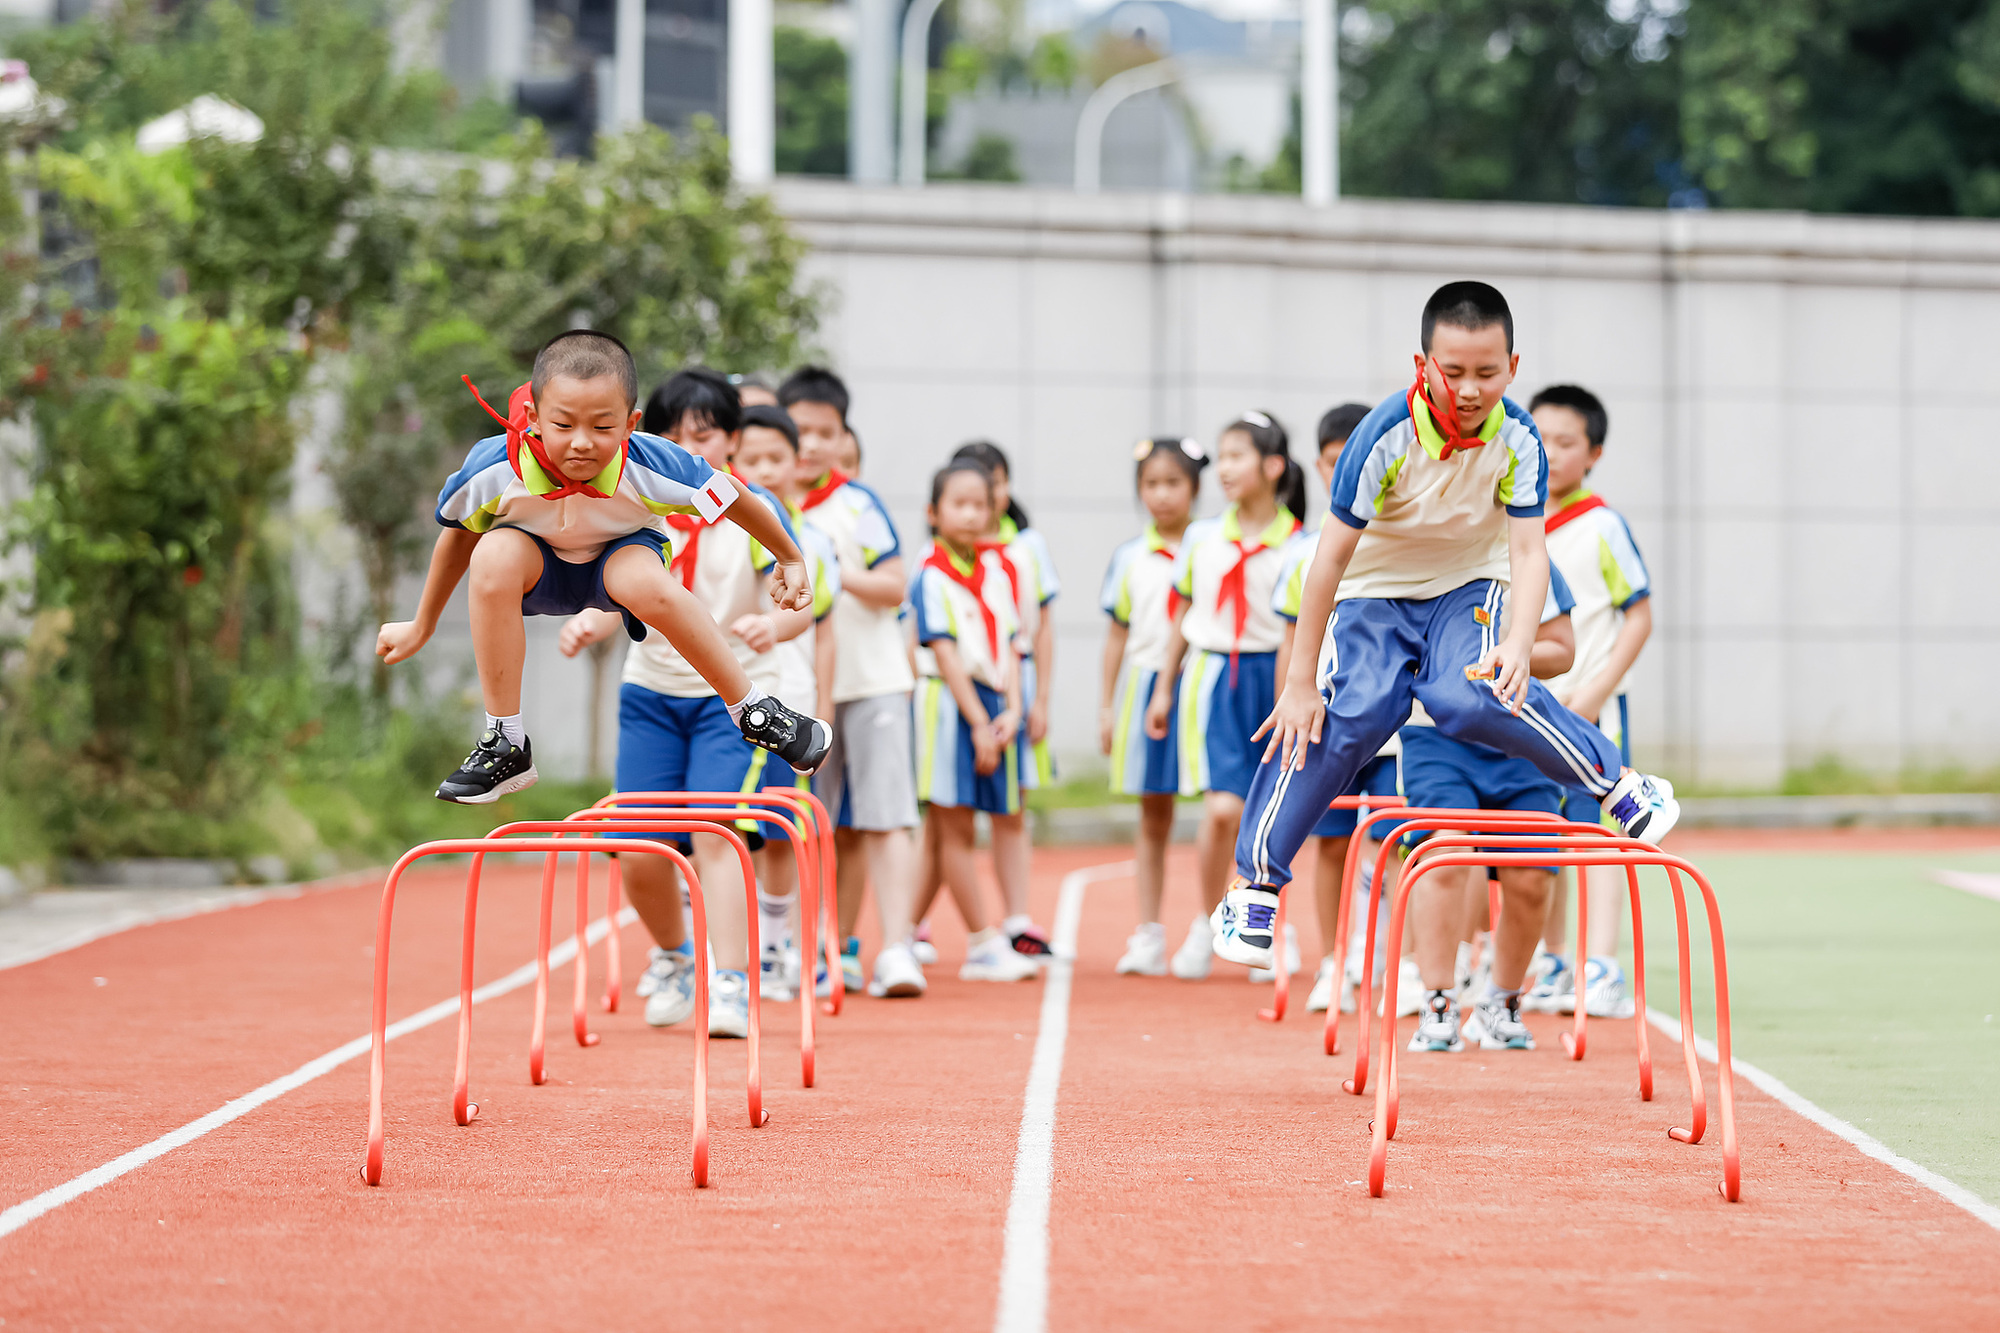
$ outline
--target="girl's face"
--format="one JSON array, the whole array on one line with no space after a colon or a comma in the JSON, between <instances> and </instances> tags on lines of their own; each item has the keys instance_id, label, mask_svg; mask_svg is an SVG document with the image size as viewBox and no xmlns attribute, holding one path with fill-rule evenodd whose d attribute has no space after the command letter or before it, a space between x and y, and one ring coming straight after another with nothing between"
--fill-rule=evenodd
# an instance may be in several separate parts
<instances>
[{"instance_id":1,"label":"girl's face","mask_svg":"<svg viewBox=\"0 0 2000 1333\"><path fill-rule=\"evenodd\" d=\"M971 549L987 534L995 512L992 490L977 473L957 472L948 477L937 501L928 512L929 521L939 538L958 548Z\"/></svg>"},{"instance_id":2,"label":"girl's face","mask_svg":"<svg viewBox=\"0 0 2000 1333\"><path fill-rule=\"evenodd\" d=\"M1278 477L1283 475L1283 459L1265 456L1259 451L1247 431L1229 430L1222 435L1217 451L1216 470L1219 483L1225 496L1233 502L1240 503L1255 496L1272 494Z\"/></svg>"},{"instance_id":3,"label":"girl's face","mask_svg":"<svg viewBox=\"0 0 2000 1333\"><path fill-rule=\"evenodd\" d=\"M785 435L780 431L767 427L752 425L744 428L734 467L739 476L774 493L782 495L791 489L798 469L795 453Z\"/></svg>"},{"instance_id":4,"label":"girl's face","mask_svg":"<svg viewBox=\"0 0 2000 1333\"><path fill-rule=\"evenodd\" d=\"M1195 497L1195 486L1185 469L1157 449L1141 467L1138 482L1139 495L1155 525L1162 528L1175 529L1184 527L1188 520Z\"/></svg>"}]
</instances>

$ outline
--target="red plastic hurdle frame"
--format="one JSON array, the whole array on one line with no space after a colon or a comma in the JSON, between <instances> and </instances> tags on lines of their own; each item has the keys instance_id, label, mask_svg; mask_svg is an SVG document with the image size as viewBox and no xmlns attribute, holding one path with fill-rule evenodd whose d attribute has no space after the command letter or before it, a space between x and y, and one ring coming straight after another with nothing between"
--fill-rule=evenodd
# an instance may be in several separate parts
<instances>
[{"instance_id":1,"label":"red plastic hurdle frame","mask_svg":"<svg viewBox=\"0 0 2000 1333\"><path fill-rule=\"evenodd\" d=\"M787 808L811 819L816 832L809 849L816 870L821 913L837 923L837 859L834 820L818 797L805 790L766 789L747 793L701 792L618 792L597 801L592 809L700 805L740 807ZM827 933L824 948L829 975L837 974L839 961L837 931ZM844 988L835 986L823 1010L834 1016L843 1010ZM806 923L803 899L799 906L808 941L818 940L818 921ZM801 896L809 874L802 863L799 879ZM818 949L802 947L802 956L812 956ZM807 840L794 836L794 847L804 846ZM738 819L755 816L737 813Z\"/></svg>"},{"instance_id":2,"label":"red plastic hurdle frame","mask_svg":"<svg viewBox=\"0 0 2000 1333\"><path fill-rule=\"evenodd\" d=\"M453 1099L454 1120L461 1126L469 1124L479 1107L469 1099L468 1069L473 983L473 951L479 883L486 855L495 852L545 852L543 936L547 935L556 855L573 851L584 861L591 850L664 856L677 864L688 882L697 936L707 938L705 903L693 867L676 848L654 841L572 835L568 837L521 838L497 837L445 840L423 844L400 857L388 874L379 911L374 980L368 1144L361 1177L371 1186L381 1183L385 1151L383 1113L389 960L396 890L407 867L425 856L469 853L472 857L465 891L464 932L460 981L458 1046ZM708 1182L707 1069L707 977L705 968L697 970L696 1031L692 1117L691 1173L698 1188ZM752 1124L761 1123L755 1081L757 1065L750 1063ZM546 1007L546 954L544 950L538 1006ZM577 943L581 962L587 941L580 931Z\"/></svg>"},{"instance_id":3,"label":"red plastic hurdle frame","mask_svg":"<svg viewBox=\"0 0 2000 1333\"><path fill-rule=\"evenodd\" d=\"M1391 937L1399 940L1411 891L1425 875L1443 868L1481 866L1622 866L1635 873L1639 866L1654 865L1665 869L1675 898L1681 938L1682 1035L1692 1083L1691 1122L1689 1129L1668 1128L1668 1136L1683 1143L1699 1143L1706 1129L1706 1107L1693 1040L1685 902L1680 873L1686 873L1702 893L1709 926L1716 1001L1718 1084L1724 1170L1720 1191L1731 1203L1740 1199L1740 1161L1733 1116L1733 1072L1726 953L1718 904L1711 884L1691 862L1636 840L1612 837L1613 846L1567 849L1549 847L1544 837L1537 835L1482 839L1482 850L1442 850L1413 858L1398 883L1390 925ZM1381 1044L1382 1078L1378 1083L1368 1179L1371 1196L1381 1197L1386 1173L1387 1140L1394 1135L1399 1107L1396 1023L1385 1016ZM1393 1013L1398 979L1392 972L1385 977L1385 1012ZM1509 845L1536 850L1498 851L1489 849Z\"/></svg>"},{"instance_id":4,"label":"red plastic hurdle frame","mask_svg":"<svg viewBox=\"0 0 2000 1333\"><path fill-rule=\"evenodd\" d=\"M1273 1006L1258 1010L1258 1018L1272 1022L1282 1021L1287 1011L1290 986L1289 970L1283 965L1287 896L1281 893L1273 927L1279 966L1275 969ZM1356 810L1364 815L1371 810L1402 807L1407 804L1401 795L1381 796L1355 795L1336 797L1329 805L1328 809Z\"/></svg>"}]
</instances>

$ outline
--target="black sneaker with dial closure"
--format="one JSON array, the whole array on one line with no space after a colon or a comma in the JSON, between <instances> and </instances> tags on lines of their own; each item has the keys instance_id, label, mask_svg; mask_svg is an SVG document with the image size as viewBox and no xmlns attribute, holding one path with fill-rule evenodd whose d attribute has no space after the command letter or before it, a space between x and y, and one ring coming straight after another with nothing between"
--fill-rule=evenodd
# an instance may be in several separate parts
<instances>
[{"instance_id":1,"label":"black sneaker with dial closure","mask_svg":"<svg viewBox=\"0 0 2000 1333\"><path fill-rule=\"evenodd\" d=\"M495 727L483 731L473 749L457 770L442 782L436 793L437 799L457 803L484 804L535 785L539 777L532 760L531 741L526 737L520 746L515 746Z\"/></svg>"},{"instance_id":2,"label":"black sneaker with dial closure","mask_svg":"<svg viewBox=\"0 0 2000 1333\"><path fill-rule=\"evenodd\" d=\"M801 774L814 774L824 761L831 747L832 737L830 726L824 721L792 710L776 698L767 694L744 707L739 720L740 733L751 743L775 753Z\"/></svg>"}]
</instances>

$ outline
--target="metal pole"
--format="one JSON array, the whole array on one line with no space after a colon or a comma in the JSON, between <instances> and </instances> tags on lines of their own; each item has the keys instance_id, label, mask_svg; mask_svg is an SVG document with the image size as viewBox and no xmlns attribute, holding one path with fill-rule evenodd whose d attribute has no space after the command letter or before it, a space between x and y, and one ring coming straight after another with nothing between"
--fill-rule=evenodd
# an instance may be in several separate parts
<instances>
[{"instance_id":1,"label":"metal pole","mask_svg":"<svg viewBox=\"0 0 2000 1333\"><path fill-rule=\"evenodd\" d=\"M1103 132L1109 117L1119 104L1133 96L1171 83L1179 77L1179 70L1171 60L1163 59L1124 71L1108 79L1090 95L1080 113L1075 140L1074 187L1078 192L1093 193L1100 189Z\"/></svg>"},{"instance_id":2,"label":"metal pole","mask_svg":"<svg viewBox=\"0 0 2000 1333\"><path fill-rule=\"evenodd\" d=\"M729 0L727 32L727 127L733 173L738 182L753 185L769 183L775 171L775 104L772 0Z\"/></svg>"},{"instance_id":3,"label":"metal pole","mask_svg":"<svg viewBox=\"0 0 2000 1333\"><path fill-rule=\"evenodd\" d=\"M913 0L904 18L901 34L901 90L898 182L904 185L922 185L926 179L927 139L928 45L929 29L943 0Z\"/></svg>"},{"instance_id":4,"label":"metal pole","mask_svg":"<svg viewBox=\"0 0 2000 1333\"><path fill-rule=\"evenodd\" d=\"M1339 197L1338 17L1336 0L1302 0L1301 139L1302 194L1308 204L1324 206Z\"/></svg>"},{"instance_id":5,"label":"metal pole","mask_svg":"<svg viewBox=\"0 0 2000 1333\"><path fill-rule=\"evenodd\" d=\"M615 120L620 131L632 128L644 122L645 20L645 0L617 0L615 39Z\"/></svg>"},{"instance_id":6,"label":"metal pole","mask_svg":"<svg viewBox=\"0 0 2000 1333\"><path fill-rule=\"evenodd\" d=\"M849 177L862 183L888 183L894 175L894 82L898 0L853 0L854 36L849 69L850 124Z\"/></svg>"}]
</instances>

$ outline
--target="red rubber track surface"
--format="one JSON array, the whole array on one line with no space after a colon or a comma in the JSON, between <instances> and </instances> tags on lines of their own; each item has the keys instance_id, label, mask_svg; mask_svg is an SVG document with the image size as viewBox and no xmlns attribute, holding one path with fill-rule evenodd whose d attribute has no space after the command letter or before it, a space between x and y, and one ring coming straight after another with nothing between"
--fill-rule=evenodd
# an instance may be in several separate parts
<instances>
[{"instance_id":1,"label":"red rubber track surface","mask_svg":"<svg viewBox=\"0 0 2000 1333\"><path fill-rule=\"evenodd\" d=\"M526 1082L530 985L475 1009L472 1077L483 1110L466 1129L449 1118L454 1023L445 1020L390 1044L388 1062L389 1169L380 1189L360 1183L368 1066L364 1057L0 1238L0 1316L16 1328L808 1327L820 1329L991 1328L1019 1120L1043 988L957 983L963 936L942 911L931 994L915 1002L853 1000L842 1018L821 1020L820 1088L797 1087L795 1010L767 1005L766 1128L742 1123L742 1042L714 1044L712 1189L692 1189L685 1163L690 1034L645 1028L637 1004L592 1019L604 1043L583 1051L552 1027L546 1087ZM1636 1100L1629 1025L1593 1022L1589 1060L1573 1065L1538 1017L1539 1051L1407 1058L1388 1197L1371 1201L1362 1185L1372 1102L1337 1090L1348 1063L1318 1054L1317 1024L1255 1020L1269 994L1223 964L1205 985L1110 975L1132 917L1130 884L1106 880L1087 892L1055 1138L1049 1311L1051 1328L1276 1328L1369 1315L1539 1328L1553 1311L1628 1325L1996 1326L2000 1234L1738 1082L1745 1202L1719 1200L1717 1148L1669 1142L1663 1128L1685 1117L1686 1088L1662 1075L1653 1104ZM9 1057L0 1091L0 1207L22 1201L184 1124L366 1032L376 891L342 888L131 931L0 975L0 1023ZM455 993L460 870L414 876L400 905L390 1014L397 1019ZM482 913L480 983L530 959L539 868L492 866ZM1037 854L1037 918L1048 922L1063 873L1126 853L1068 849ZM1178 944L1192 865L1177 855L1168 906ZM645 947L636 927L625 934L628 963Z\"/></svg>"}]
</instances>

